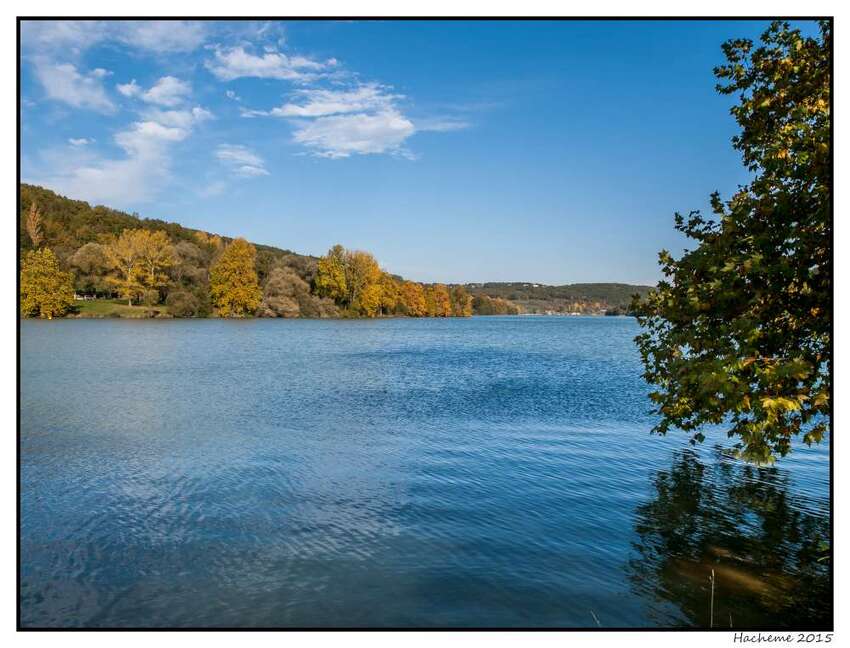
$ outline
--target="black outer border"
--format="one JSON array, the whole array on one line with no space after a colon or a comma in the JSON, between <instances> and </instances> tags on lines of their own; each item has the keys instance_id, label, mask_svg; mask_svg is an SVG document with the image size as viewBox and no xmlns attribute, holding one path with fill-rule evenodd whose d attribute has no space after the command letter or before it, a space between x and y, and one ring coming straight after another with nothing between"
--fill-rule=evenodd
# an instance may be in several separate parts
<instances>
[{"instance_id":1,"label":"black outer border","mask_svg":"<svg viewBox=\"0 0 850 648\"><path fill-rule=\"evenodd\" d=\"M114 627L105 626L93 628L25 627L21 625L21 433L20 418L21 402L20 379L21 364L20 343L21 338L20 297L20 257L19 252L20 230L21 136L21 21L79 20L111 20L115 21L144 20L174 21L179 20L214 21L224 20L233 21L275 20L286 21L371 20L396 21L550 21L567 22L588 21L617 22L626 21L643 22L650 21L671 22L718 21L829 20L831 28L830 60L830 163L832 174L830 221L833 236L830 259L833 270L833 282L829 305L831 316L830 359L830 402L834 404L834 344L835 332L834 309L834 250L835 244L834 221L834 60L835 16L573 16L544 16L522 17L500 16L280 16L69 16L17 16L16 21L16 43L17 47L16 78L17 117L16 122L16 194L17 198L15 251L16 269L16 316L17 325L16 348L16 402L17 516L16 561L17 584L16 628L17 632L112 632L143 631L147 632L190 631L284 632L303 631L314 632L379 631L402 632L613 632L689 632L722 633L761 632L796 633L801 631L784 628L738 628L732 629L617 627L608 628L590 627L333 627ZM832 586L832 612L829 626L821 632L835 632L834 515L834 411L830 418L829 452L830 536L830 578ZM804 630L805 634L818 631Z\"/></svg>"}]
</instances>

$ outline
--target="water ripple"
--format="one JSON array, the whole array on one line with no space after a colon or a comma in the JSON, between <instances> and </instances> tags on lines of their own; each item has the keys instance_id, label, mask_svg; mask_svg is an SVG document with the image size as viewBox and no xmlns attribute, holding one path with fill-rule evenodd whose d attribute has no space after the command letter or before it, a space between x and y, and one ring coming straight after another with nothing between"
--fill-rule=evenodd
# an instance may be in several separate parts
<instances>
[{"instance_id":1,"label":"water ripple","mask_svg":"<svg viewBox=\"0 0 850 648\"><path fill-rule=\"evenodd\" d=\"M667 521L651 506L667 473L676 474L683 437L655 438L633 339L636 325L628 318L475 318L449 321L323 322L319 321L23 322L22 329L21 421L22 443L21 601L24 626L300 626L574 626L611 626L697 623L686 589L693 560L664 544ZM697 456L704 474L722 468L731 497L706 510L745 531L762 519L742 493L761 488L772 498L782 493L787 522L804 538L828 509L827 447L799 451L774 472L747 472L710 451L719 434ZM669 559L655 571L634 571L660 557ZM765 547L751 545L749 552L770 563ZM704 528L707 548L727 537L710 535Z\"/></svg>"}]
</instances>

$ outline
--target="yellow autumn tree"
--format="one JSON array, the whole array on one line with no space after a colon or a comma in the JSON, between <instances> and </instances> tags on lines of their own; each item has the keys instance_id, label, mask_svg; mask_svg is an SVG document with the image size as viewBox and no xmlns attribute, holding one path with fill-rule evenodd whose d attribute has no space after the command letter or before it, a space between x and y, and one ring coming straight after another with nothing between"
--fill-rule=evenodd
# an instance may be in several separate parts
<instances>
[{"instance_id":1,"label":"yellow autumn tree","mask_svg":"<svg viewBox=\"0 0 850 648\"><path fill-rule=\"evenodd\" d=\"M379 305L380 297L379 291L371 287L371 286L379 283L381 275L380 267L374 256L364 251L357 250L345 252L345 275L348 294L347 299L349 306L355 313L366 314L366 310L371 310L376 301Z\"/></svg>"},{"instance_id":2,"label":"yellow autumn tree","mask_svg":"<svg viewBox=\"0 0 850 648\"><path fill-rule=\"evenodd\" d=\"M218 250L223 246L223 242L220 236L214 234L210 235L203 231L194 231L194 237L199 244L210 248L214 251Z\"/></svg>"},{"instance_id":3,"label":"yellow autumn tree","mask_svg":"<svg viewBox=\"0 0 850 648\"><path fill-rule=\"evenodd\" d=\"M402 284L400 291L400 297L406 312L409 316L416 317L421 317L427 314L426 304L424 291L422 285L411 281L407 281Z\"/></svg>"},{"instance_id":4,"label":"yellow autumn tree","mask_svg":"<svg viewBox=\"0 0 850 648\"><path fill-rule=\"evenodd\" d=\"M317 266L317 272L315 280L315 289L318 296L332 298L336 303L341 303L348 297L348 289L346 281L345 263L346 250L338 244L331 248L327 254L319 259Z\"/></svg>"},{"instance_id":5,"label":"yellow autumn tree","mask_svg":"<svg viewBox=\"0 0 850 648\"><path fill-rule=\"evenodd\" d=\"M437 301L434 295L434 286L423 286L422 290L425 295L425 317L434 317L437 313Z\"/></svg>"},{"instance_id":6,"label":"yellow autumn tree","mask_svg":"<svg viewBox=\"0 0 850 648\"><path fill-rule=\"evenodd\" d=\"M39 210L35 202L32 202L26 220L26 229L34 248L38 248L44 239L42 225L42 218Z\"/></svg>"},{"instance_id":7,"label":"yellow autumn tree","mask_svg":"<svg viewBox=\"0 0 850 648\"><path fill-rule=\"evenodd\" d=\"M396 312L398 304L401 299L400 288L399 282L386 272L383 272L380 279L381 294L380 301L380 305L381 313L385 315L390 315Z\"/></svg>"},{"instance_id":8,"label":"yellow autumn tree","mask_svg":"<svg viewBox=\"0 0 850 648\"><path fill-rule=\"evenodd\" d=\"M373 317L380 313L382 305L382 272L375 258L368 252L356 250L346 250L342 245L335 245L318 262L314 289L319 296L332 298L337 304L346 308L351 315Z\"/></svg>"},{"instance_id":9,"label":"yellow autumn tree","mask_svg":"<svg viewBox=\"0 0 850 648\"><path fill-rule=\"evenodd\" d=\"M25 317L39 317L49 319L64 315L73 304L74 300L73 281L71 273L62 271L57 258L49 248L28 251L22 262L20 274L20 312Z\"/></svg>"},{"instance_id":10,"label":"yellow autumn tree","mask_svg":"<svg viewBox=\"0 0 850 648\"><path fill-rule=\"evenodd\" d=\"M210 270L210 293L214 304L220 316L227 317L241 317L253 314L261 304L262 295L256 270L256 248L244 239L238 238L225 248Z\"/></svg>"},{"instance_id":11,"label":"yellow autumn tree","mask_svg":"<svg viewBox=\"0 0 850 648\"><path fill-rule=\"evenodd\" d=\"M165 231L160 230L152 232L147 230L136 230L138 234L139 259L141 267L141 277L145 286L153 291L167 284L168 276L165 271L175 263L175 252Z\"/></svg>"},{"instance_id":12,"label":"yellow autumn tree","mask_svg":"<svg viewBox=\"0 0 850 648\"><path fill-rule=\"evenodd\" d=\"M314 284L315 291L319 296L331 298L351 316L373 317L403 313L413 317L434 316L444 317L459 316L470 316L472 312L472 298L461 285L451 291L443 284L428 286L409 281L400 281L381 269L373 254L359 250L347 250L341 245L335 245L327 254L319 259Z\"/></svg>"},{"instance_id":13,"label":"yellow autumn tree","mask_svg":"<svg viewBox=\"0 0 850 648\"><path fill-rule=\"evenodd\" d=\"M441 284L437 284L433 287L434 305L434 316L439 317L450 317L452 314L451 298L447 286Z\"/></svg>"},{"instance_id":14,"label":"yellow autumn tree","mask_svg":"<svg viewBox=\"0 0 850 648\"><path fill-rule=\"evenodd\" d=\"M117 289L120 296L128 301L128 305L132 305L133 299L138 297L145 290L142 281L143 270L142 261L144 230L136 229L125 229L118 238L111 241L106 245L106 250L109 260L117 272L117 276L110 277L110 283Z\"/></svg>"},{"instance_id":15,"label":"yellow autumn tree","mask_svg":"<svg viewBox=\"0 0 850 648\"><path fill-rule=\"evenodd\" d=\"M377 317L381 313L382 289L380 283L370 283L363 288L357 302L358 309L357 311L359 315L371 318Z\"/></svg>"}]
</instances>

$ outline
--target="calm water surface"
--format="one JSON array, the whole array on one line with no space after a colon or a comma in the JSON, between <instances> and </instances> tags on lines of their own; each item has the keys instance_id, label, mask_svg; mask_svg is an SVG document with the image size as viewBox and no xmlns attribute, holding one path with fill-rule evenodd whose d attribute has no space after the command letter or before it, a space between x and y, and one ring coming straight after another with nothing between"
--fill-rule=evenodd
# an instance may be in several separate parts
<instances>
[{"instance_id":1,"label":"calm water surface","mask_svg":"<svg viewBox=\"0 0 850 648\"><path fill-rule=\"evenodd\" d=\"M802 449L773 469L755 469L724 457L715 447L726 435L712 434L702 448L691 449L681 434L656 438L633 338L638 330L633 318L493 318L437 320L333 321L25 321L21 331L21 619L24 626L528 626L595 627L709 625L710 569L716 575L715 625L738 627L826 622L832 611L823 542L828 538L828 447Z\"/></svg>"}]
</instances>

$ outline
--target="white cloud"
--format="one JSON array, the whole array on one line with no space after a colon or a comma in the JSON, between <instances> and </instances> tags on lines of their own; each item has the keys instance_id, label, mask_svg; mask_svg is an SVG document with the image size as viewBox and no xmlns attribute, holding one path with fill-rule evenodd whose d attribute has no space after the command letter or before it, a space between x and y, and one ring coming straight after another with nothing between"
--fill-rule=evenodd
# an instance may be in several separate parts
<instances>
[{"instance_id":1,"label":"white cloud","mask_svg":"<svg viewBox=\"0 0 850 648\"><path fill-rule=\"evenodd\" d=\"M146 120L154 122L167 127L174 127L186 130L190 130L193 125L213 118L212 113L203 107L196 106L190 110L164 110L157 108L150 108L142 111L141 116Z\"/></svg>"},{"instance_id":2,"label":"white cloud","mask_svg":"<svg viewBox=\"0 0 850 648\"><path fill-rule=\"evenodd\" d=\"M237 175L244 177L254 177L258 176L269 175L269 173L266 169L264 160L258 155L246 147L241 145L222 144L216 150L215 154L217 158Z\"/></svg>"},{"instance_id":3,"label":"white cloud","mask_svg":"<svg viewBox=\"0 0 850 648\"><path fill-rule=\"evenodd\" d=\"M261 57L245 51L244 47L239 46L228 49L216 48L213 60L208 60L205 65L219 80L228 81L243 77L251 77L295 81L303 81L316 78L316 73L336 64L336 60L321 62L300 56L290 57L277 51L265 52Z\"/></svg>"},{"instance_id":4,"label":"white cloud","mask_svg":"<svg viewBox=\"0 0 850 648\"><path fill-rule=\"evenodd\" d=\"M171 148L191 136L196 125L211 118L211 113L198 105L190 110L162 110L154 107L143 111L140 119L115 135L114 141L124 152L124 158L109 158L88 154L84 156L49 155L52 170L38 178L38 182L69 195L98 203L129 207L152 199L171 179Z\"/></svg>"},{"instance_id":5,"label":"white cloud","mask_svg":"<svg viewBox=\"0 0 850 648\"><path fill-rule=\"evenodd\" d=\"M248 177L254 177L258 176L269 175L268 171L265 168L248 165L243 165L235 168L234 170L236 174L241 176Z\"/></svg>"},{"instance_id":6,"label":"white cloud","mask_svg":"<svg viewBox=\"0 0 850 648\"><path fill-rule=\"evenodd\" d=\"M167 106L176 106L183 102L191 93L191 86L186 82L172 76L166 76L161 78L147 91L140 96L146 102Z\"/></svg>"},{"instance_id":7,"label":"white cloud","mask_svg":"<svg viewBox=\"0 0 850 648\"><path fill-rule=\"evenodd\" d=\"M416 131L413 123L396 110L387 110L376 114L350 114L321 117L312 121L297 123L294 135L295 141L311 149L319 156L333 158L344 158L356 154L374 154L390 152L405 154L401 144Z\"/></svg>"},{"instance_id":8,"label":"white cloud","mask_svg":"<svg viewBox=\"0 0 850 648\"><path fill-rule=\"evenodd\" d=\"M169 175L168 159L156 154L154 155L134 155L119 159L97 159L78 161L68 160L66 155L55 167L52 172L36 179L37 182L69 196L99 204L129 208L139 203L151 200L162 186L168 181Z\"/></svg>"},{"instance_id":9,"label":"white cloud","mask_svg":"<svg viewBox=\"0 0 850 648\"><path fill-rule=\"evenodd\" d=\"M134 122L129 129L116 133L115 140L129 155L142 156L160 152L165 144L182 141L190 135L195 125L211 118L212 114L205 109L198 106L190 110L169 110L151 109L143 112L141 121Z\"/></svg>"},{"instance_id":10,"label":"white cloud","mask_svg":"<svg viewBox=\"0 0 850 648\"><path fill-rule=\"evenodd\" d=\"M184 102L191 94L191 87L189 83L172 76L166 76L161 78L146 91L133 78L129 83L115 85L118 92L126 97L139 98L146 102L169 107L174 107Z\"/></svg>"},{"instance_id":11,"label":"white cloud","mask_svg":"<svg viewBox=\"0 0 850 648\"><path fill-rule=\"evenodd\" d=\"M255 31L253 35L255 40L260 39L270 39L276 41L279 46L284 46L286 42L285 31L285 25L279 21L268 21L261 24Z\"/></svg>"},{"instance_id":12,"label":"white cloud","mask_svg":"<svg viewBox=\"0 0 850 648\"><path fill-rule=\"evenodd\" d=\"M470 123L465 120L449 117L439 117L437 118L431 118L417 119L415 122L417 132L448 132L465 129L470 127Z\"/></svg>"},{"instance_id":13,"label":"white cloud","mask_svg":"<svg viewBox=\"0 0 850 648\"><path fill-rule=\"evenodd\" d=\"M164 144L181 141L187 137L189 133L187 129L163 124L155 121L142 121L133 123L129 129L116 134L115 140L130 156L147 156L159 152Z\"/></svg>"},{"instance_id":14,"label":"white cloud","mask_svg":"<svg viewBox=\"0 0 850 648\"><path fill-rule=\"evenodd\" d=\"M54 100L63 102L76 108L84 108L107 114L114 112L116 108L103 87L102 80L105 74L101 71L82 73L73 65L69 63L54 63L42 58L35 60L35 72L48 97Z\"/></svg>"},{"instance_id":15,"label":"white cloud","mask_svg":"<svg viewBox=\"0 0 850 648\"><path fill-rule=\"evenodd\" d=\"M321 117L335 114L374 111L379 112L393 109L395 101L404 96L391 94L384 87L374 83L360 85L352 89L307 89L296 92L300 102L296 103L287 103L268 112L267 115L282 117Z\"/></svg>"},{"instance_id":16,"label":"white cloud","mask_svg":"<svg viewBox=\"0 0 850 648\"><path fill-rule=\"evenodd\" d=\"M202 22L176 21L123 21L60 20L56 21L22 21L22 46L27 50L78 55L84 50L106 41L119 42L134 48L161 54L187 52L198 48L206 39L206 28Z\"/></svg>"},{"instance_id":17,"label":"white cloud","mask_svg":"<svg viewBox=\"0 0 850 648\"><path fill-rule=\"evenodd\" d=\"M263 163L261 158L246 147L241 145L234 145L224 144L219 146L216 152L216 157L221 160L231 162L261 166Z\"/></svg>"},{"instance_id":18,"label":"white cloud","mask_svg":"<svg viewBox=\"0 0 850 648\"><path fill-rule=\"evenodd\" d=\"M21 21L21 43L23 48L35 50L42 53L46 50L57 50L77 54L81 50L103 40L107 34L107 24L99 21L84 21L61 20L57 21Z\"/></svg>"},{"instance_id":19,"label":"white cloud","mask_svg":"<svg viewBox=\"0 0 850 648\"><path fill-rule=\"evenodd\" d=\"M315 155L331 158L345 158L355 154L371 154L392 153L412 157L403 147L404 142L417 131L415 124L403 114L396 103L405 97L391 92L391 88L375 83L365 83L343 88L309 88L295 91L293 101L267 111L243 110L243 117L272 116L289 119L294 127L294 141L310 149Z\"/></svg>"},{"instance_id":20,"label":"white cloud","mask_svg":"<svg viewBox=\"0 0 850 648\"><path fill-rule=\"evenodd\" d=\"M116 30L116 38L129 45L159 53L165 53L186 52L195 50L203 43L206 37L206 31L203 23L186 21L127 21L119 23Z\"/></svg>"},{"instance_id":21,"label":"white cloud","mask_svg":"<svg viewBox=\"0 0 850 648\"><path fill-rule=\"evenodd\" d=\"M68 141L72 146L78 147L88 145L94 141L86 138L69 138Z\"/></svg>"},{"instance_id":22,"label":"white cloud","mask_svg":"<svg viewBox=\"0 0 850 648\"><path fill-rule=\"evenodd\" d=\"M256 110L240 107L240 115L244 118L250 118L268 116L272 115L270 111Z\"/></svg>"},{"instance_id":23,"label":"white cloud","mask_svg":"<svg viewBox=\"0 0 850 648\"><path fill-rule=\"evenodd\" d=\"M250 52L243 46L213 48L213 57L204 64L218 80L227 81L244 77L274 79L299 84L289 101L268 110L261 110L240 106L240 113L244 118L275 117L287 119L293 126L293 139L319 157L344 158L352 155L389 153L414 157L403 145L406 140L418 131L450 131L468 127L468 123L460 120L447 118L424 120L416 124L404 115L399 105L404 96L392 93L392 88L378 83L360 83L354 74L338 68L338 61L333 58L322 61L302 56L289 56L266 44L261 53ZM242 101L234 91L226 90L226 96L231 100ZM258 37L267 29L265 25L259 28ZM328 87L318 87L318 81L328 83Z\"/></svg>"},{"instance_id":24,"label":"white cloud","mask_svg":"<svg viewBox=\"0 0 850 648\"><path fill-rule=\"evenodd\" d=\"M206 109L199 106L196 106L192 108L191 112L194 119L197 122L205 121L210 119L214 119L213 113Z\"/></svg>"},{"instance_id":25,"label":"white cloud","mask_svg":"<svg viewBox=\"0 0 850 648\"><path fill-rule=\"evenodd\" d=\"M130 83L124 84L117 84L116 88L121 95L128 97L134 97L139 96L142 92L142 88L137 84L135 79L132 79Z\"/></svg>"}]
</instances>

